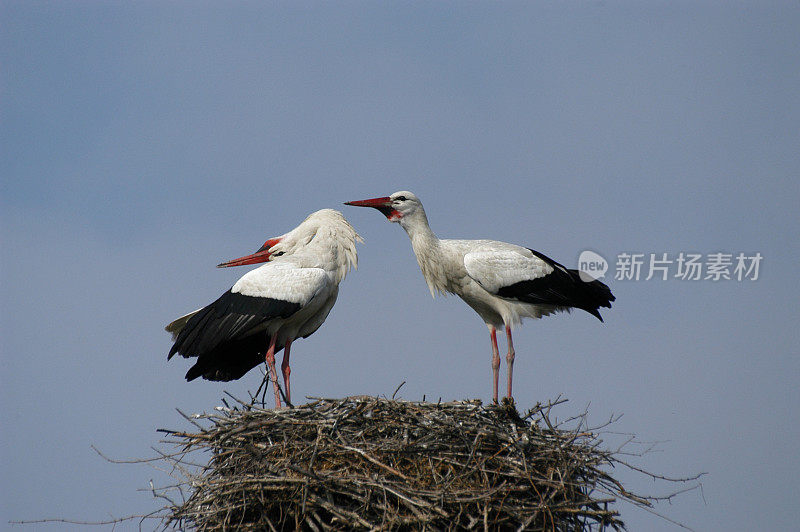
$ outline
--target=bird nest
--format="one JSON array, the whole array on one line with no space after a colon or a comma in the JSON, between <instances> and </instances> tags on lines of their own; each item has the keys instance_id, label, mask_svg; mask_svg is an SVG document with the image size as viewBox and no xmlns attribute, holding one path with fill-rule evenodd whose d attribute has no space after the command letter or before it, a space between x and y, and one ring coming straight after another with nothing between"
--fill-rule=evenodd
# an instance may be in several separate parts
<instances>
[{"instance_id":1,"label":"bird nest","mask_svg":"<svg viewBox=\"0 0 800 532\"><path fill-rule=\"evenodd\" d=\"M646 507L659 498L637 496L627 491L606 470L623 463L612 452L602 450L597 433L586 428L582 416L571 430L550 422L549 412L554 403L539 405L521 416L511 402L500 406L483 406L479 400L442 403L412 402L365 396L340 399L317 399L303 406L281 410L262 409L242 402L234 407L219 407L216 413L189 417L197 431L165 431L178 452L165 455L180 478L178 488L185 497L181 503L170 501L163 515L165 528L208 530L571 530L624 529L614 503L621 499ZM200 450L210 454L207 465L191 465L190 455Z\"/></svg>"}]
</instances>

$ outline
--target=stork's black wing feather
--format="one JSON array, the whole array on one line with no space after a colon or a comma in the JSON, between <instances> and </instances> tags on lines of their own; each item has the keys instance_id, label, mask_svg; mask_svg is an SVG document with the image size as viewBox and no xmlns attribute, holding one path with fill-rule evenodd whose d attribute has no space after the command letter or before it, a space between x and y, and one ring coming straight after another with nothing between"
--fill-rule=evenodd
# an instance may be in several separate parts
<instances>
[{"instance_id":1,"label":"stork's black wing feather","mask_svg":"<svg viewBox=\"0 0 800 532\"><path fill-rule=\"evenodd\" d=\"M277 318L287 318L302 308L300 304L277 299L248 296L228 290L218 299L202 309L190 318L178 335L168 355L168 359L177 354L187 357L199 357L198 363L185 375L188 381L201 375L210 380L229 380L238 378L259 363L258 357L266 350L266 338L263 332L270 321Z\"/></svg>"},{"instance_id":2,"label":"stork's black wing feather","mask_svg":"<svg viewBox=\"0 0 800 532\"><path fill-rule=\"evenodd\" d=\"M197 361L188 371L185 377L188 382L200 377L213 381L229 381L239 379L256 366L264 363L269 340L264 330L237 340L230 341L222 344L215 349L200 356ZM275 350L276 354L283 349L284 345L276 345Z\"/></svg>"},{"instance_id":3,"label":"stork's black wing feather","mask_svg":"<svg viewBox=\"0 0 800 532\"><path fill-rule=\"evenodd\" d=\"M615 299L608 286L598 280L586 282L581 279L578 270L568 269L552 259L532 249L534 255L549 264L553 269L551 273L535 279L521 281L499 289L496 295L506 298L519 300L527 303L579 308L590 313L603 321L598 309L602 307L611 308L611 303Z\"/></svg>"}]
</instances>

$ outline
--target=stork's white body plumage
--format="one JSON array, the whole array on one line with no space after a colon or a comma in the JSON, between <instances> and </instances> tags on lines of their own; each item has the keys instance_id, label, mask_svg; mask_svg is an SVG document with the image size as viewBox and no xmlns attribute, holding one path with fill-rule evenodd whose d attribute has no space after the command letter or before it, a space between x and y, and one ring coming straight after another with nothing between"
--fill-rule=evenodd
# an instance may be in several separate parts
<instances>
[{"instance_id":1,"label":"stork's white body plumage","mask_svg":"<svg viewBox=\"0 0 800 532\"><path fill-rule=\"evenodd\" d=\"M498 401L498 370L500 362L495 329L505 327L509 349L506 358L508 366L507 395L512 397L512 377L515 354L511 331L525 318L539 318L555 312L580 308L592 314L602 321L598 307L609 307L614 298L607 286L599 281L584 282L575 270L570 270L542 254L521 246L493 240L459 240L439 239L430 228L424 208L418 198L412 192L402 191L387 197L348 202L349 205L374 207L383 213L389 221L399 223L407 233L421 270L432 295L439 293L452 293L457 295L479 314L489 328L492 345L493 400Z\"/></svg>"},{"instance_id":2,"label":"stork's white body plumage","mask_svg":"<svg viewBox=\"0 0 800 532\"><path fill-rule=\"evenodd\" d=\"M501 288L532 279L539 278L552 273L554 267L536 256L527 248L493 240L465 240L437 239L428 226L409 225L407 229L419 265L432 295L439 293L453 293L460 297L483 318L486 323L495 327L509 326L513 328L520 324L523 318L538 318L558 310L569 309L555 305L535 304L498 297L498 292Z\"/></svg>"},{"instance_id":3,"label":"stork's white body plumage","mask_svg":"<svg viewBox=\"0 0 800 532\"><path fill-rule=\"evenodd\" d=\"M356 241L362 240L338 210L324 209L311 214L293 231L267 241L256 253L219 265L230 266L267 262L260 267L245 274L214 303L175 320L166 327L175 341L168 358L179 352L183 357L197 357L198 361L186 375L188 381L200 376L209 380L230 380L239 378L263 360L267 361L275 393L276 405L281 406L274 354L285 348L282 366L286 397L290 401L289 357L291 343L298 338L305 338L317 330L326 319L337 298L339 285L351 267L357 267Z\"/></svg>"}]
</instances>

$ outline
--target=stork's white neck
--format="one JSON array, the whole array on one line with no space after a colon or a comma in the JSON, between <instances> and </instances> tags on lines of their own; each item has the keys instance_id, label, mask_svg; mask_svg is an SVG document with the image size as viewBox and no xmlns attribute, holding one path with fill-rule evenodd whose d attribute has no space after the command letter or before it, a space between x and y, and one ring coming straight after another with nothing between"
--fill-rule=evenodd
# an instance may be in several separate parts
<instances>
[{"instance_id":1,"label":"stork's white neck","mask_svg":"<svg viewBox=\"0 0 800 532\"><path fill-rule=\"evenodd\" d=\"M448 292L448 281L444 265L445 259L439 240L430 228L424 209L420 208L401 218L399 222L410 238L412 246L422 273L432 295L435 296L436 292L444 293Z\"/></svg>"},{"instance_id":2,"label":"stork's white neck","mask_svg":"<svg viewBox=\"0 0 800 532\"><path fill-rule=\"evenodd\" d=\"M424 209L420 207L404 216L399 221L399 222L411 239L412 243L416 240L430 242L428 243L438 242L438 238L434 234L431 229Z\"/></svg>"}]
</instances>

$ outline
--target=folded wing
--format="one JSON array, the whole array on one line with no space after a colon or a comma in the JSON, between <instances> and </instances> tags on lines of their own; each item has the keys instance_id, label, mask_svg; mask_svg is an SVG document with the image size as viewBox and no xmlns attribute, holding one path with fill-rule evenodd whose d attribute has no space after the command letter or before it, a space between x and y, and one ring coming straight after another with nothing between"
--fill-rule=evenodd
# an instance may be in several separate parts
<instances>
[{"instance_id":1,"label":"folded wing","mask_svg":"<svg viewBox=\"0 0 800 532\"><path fill-rule=\"evenodd\" d=\"M605 284L597 280L586 282L582 280L577 270L569 269L540 253L526 248L518 250L480 251L467 253L464 258L464 265L469 276L490 293L502 298L537 305L543 305L568 308L572 307L587 311L602 321L602 317L598 311L599 307L611 307L611 302L615 299L610 290Z\"/></svg>"}]
</instances>

